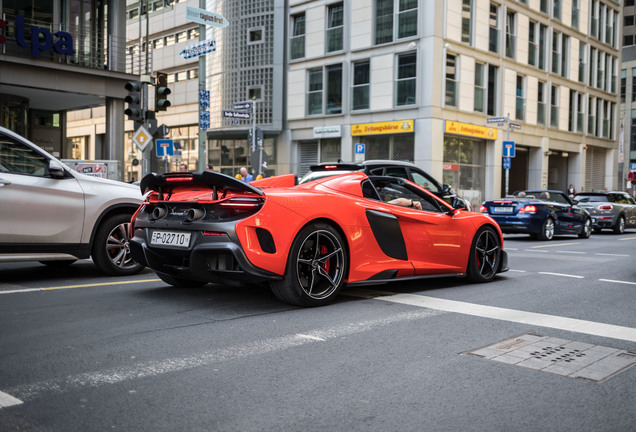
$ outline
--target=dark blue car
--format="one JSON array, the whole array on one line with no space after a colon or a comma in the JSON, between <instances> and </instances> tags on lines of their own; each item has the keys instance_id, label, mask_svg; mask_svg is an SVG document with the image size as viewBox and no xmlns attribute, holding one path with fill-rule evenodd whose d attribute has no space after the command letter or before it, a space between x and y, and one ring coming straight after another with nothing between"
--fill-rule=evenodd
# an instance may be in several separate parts
<instances>
[{"instance_id":1,"label":"dark blue car","mask_svg":"<svg viewBox=\"0 0 636 432\"><path fill-rule=\"evenodd\" d=\"M480 206L479 211L490 215L499 225L503 233L525 233L542 240L551 240L555 235L568 234L573 234L585 239L590 237L592 230L592 222L589 213L576 205L577 201L573 201L564 193L557 190L525 190L527 191L516 192L513 196L485 202Z\"/></svg>"}]
</instances>

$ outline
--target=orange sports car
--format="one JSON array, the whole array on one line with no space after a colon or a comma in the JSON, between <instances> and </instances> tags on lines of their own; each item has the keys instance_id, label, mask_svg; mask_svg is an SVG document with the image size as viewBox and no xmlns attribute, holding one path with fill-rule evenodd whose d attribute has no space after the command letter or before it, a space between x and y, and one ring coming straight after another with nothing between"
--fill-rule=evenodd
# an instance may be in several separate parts
<instances>
[{"instance_id":1,"label":"orange sports car","mask_svg":"<svg viewBox=\"0 0 636 432\"><path fill-rule=\"evenodd\" d=\"M358 172L322 178L298 186L293 175L279 176L248 183L220 173L184 173L150 174L141 179L141 191L150 193L132 219L130 247L133 258L154 270L163 281L174 286L200 286L209 282L226 283L237 282L268 283L275 295L282 301L301 306L320 306L332 302L344 285L375 284L437 276L465 276L473 282L486 282L508 269L502 234L497 224L486 215L454 208L416 184L402 178L369 176Z\"/></svg>"}]
</instances>

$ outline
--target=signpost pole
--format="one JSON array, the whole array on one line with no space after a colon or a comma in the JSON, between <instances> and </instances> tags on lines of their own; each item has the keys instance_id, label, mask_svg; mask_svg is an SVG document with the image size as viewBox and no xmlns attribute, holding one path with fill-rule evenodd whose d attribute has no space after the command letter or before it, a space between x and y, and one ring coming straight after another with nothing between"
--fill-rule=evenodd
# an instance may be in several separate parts
<instances>
[{"instance_id":1,"label":"signpost pole","mask_svg":"<svg viewBox=\"0 0 636 432\"><path fill-rule=\"evenodd\" d=\"M199 127L198 146L198 171L202 172L206 169L207 159L207 134L205 129ZM206 90L206 56L200 56L198 61L199 87L200 92ZM206 40L206 26L203 24L199 24L199 41L202 42ZM199 7L204 10L206 6L206 0L199 0Z\"/></svg>"},{"instance_id":2,"label":"signpost pole","mask_svg":"<svg viewBox=\"0 0 636 432\"><path fill-rule=\"evenodd\" d=\"M509 193L509 174L510 168L506 168L505 173L505 195L506 197ZM506 118L507 127L506 140L510 142L510 119L509 112Z\"/></svg>"}]
</instances>

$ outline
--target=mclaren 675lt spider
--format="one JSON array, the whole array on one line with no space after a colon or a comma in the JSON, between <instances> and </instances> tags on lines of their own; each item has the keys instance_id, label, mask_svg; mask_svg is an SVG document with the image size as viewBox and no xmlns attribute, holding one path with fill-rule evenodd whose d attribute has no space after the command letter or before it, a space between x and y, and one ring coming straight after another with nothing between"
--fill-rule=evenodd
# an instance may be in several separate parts
<instances>
[{"instance_id":1,"label":"mclaren 675lt spider","mask_svg":"<svg viewBox=\"0 0 636 432\"><path fill-rule=\"evenodd\" d=\"M358 172L322 178L296 186L295 175L278 176L247 183L221 173L185 173L149 174L142 179L140 188L148 196L131 221L131 252L135 260L153 269L163 281L176 287L200 286L209 282L222 283L240 282L269 284L274 294L282 301L299 306L321 306L332 302L344 286L385 283L420 278L443 276L466 277L473 282L488 282L509 268L501 231L496 222L486 215L454 208L428 191L405 179L394 177L377 177Z\"/></svg>"}]
</instances>

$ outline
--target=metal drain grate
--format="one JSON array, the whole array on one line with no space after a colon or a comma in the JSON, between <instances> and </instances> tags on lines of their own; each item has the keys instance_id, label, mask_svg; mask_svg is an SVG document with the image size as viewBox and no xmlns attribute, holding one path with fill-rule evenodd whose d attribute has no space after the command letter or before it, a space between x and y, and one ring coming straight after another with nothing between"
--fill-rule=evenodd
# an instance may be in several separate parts
<instances>
[{"instance_id":1,"label":"metal drain grate","mask_svg":"<svg viewBox=\"0 0 636 432\"><path fill-rule=\"evenodd\" d=\"M636 353L628 351L530 333L522 335L478 349L463 353L465 354L496 361L574 378L579 378L597 382L602 382L636 364Z\"/></svg>"}]
</instances>

